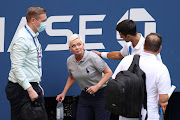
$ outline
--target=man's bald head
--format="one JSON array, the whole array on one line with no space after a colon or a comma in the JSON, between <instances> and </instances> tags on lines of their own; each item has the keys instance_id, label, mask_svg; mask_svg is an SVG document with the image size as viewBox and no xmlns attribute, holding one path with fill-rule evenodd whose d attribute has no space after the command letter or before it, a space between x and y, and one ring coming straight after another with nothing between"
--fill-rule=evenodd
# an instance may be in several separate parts
<instances>
[{"instance_id":1,"label":"man's bald head","mask_svg":"<svg viewBox=\"0 0 180 120\"><path fill-rule=\"evenodd\" d=\"M151 33L148 35L147 36L145 40L145 48L143 48L147 51L156 52L158 52L158 51L160 48L162 43L162 39L161 35L160 35L156 33Z\"/></svg>"}]
</instances>

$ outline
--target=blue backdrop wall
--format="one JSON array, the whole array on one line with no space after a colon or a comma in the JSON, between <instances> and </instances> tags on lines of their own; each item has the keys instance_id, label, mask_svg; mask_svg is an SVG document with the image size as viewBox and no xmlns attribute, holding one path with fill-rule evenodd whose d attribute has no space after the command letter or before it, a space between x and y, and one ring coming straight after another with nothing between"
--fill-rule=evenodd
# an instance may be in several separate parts
<instances>
[{"instance_id":1,"label":"blue backdrop wall","mask_svg":"<svg viewBox=\"0 0 180 120\"><path fill-rule=\"evenodd\" d=\"M39 6L45 8L47 11L47 27L45 32L40 33L39 39L43 49L43 70L42 85L45 91L45 97L54 97L62 91L66 82L68 75L66 64L66 60L72 53L68 51L67 41L67 37L74 33L78 33L82 35L83 39L85 39L85 46L87 50L110 51L120 50L122 48L124 41L118 37L115 28L117 23L125 19L133 19L137 24L137 30L144 36L151 32L156 32L162 35L163 39L163 47L161 54L163 61L167 66L170 72L172 83L177 86L176 92L180 92L180 82L178 77L180 65L180 56L178 52L178 47L180 43L179 37L180 17L179 13L180 9L179 5L180 1L176 0L148 0L150 1L144 0L91 0L87 1L83 0L27 0L10 1L6 0L0 0L0 11L0 119L5 120L10 120L10 107L5 94L5 87L7 83L10 66L10 62L8 48L16 32L19 28L23 27L26 22L25 18L27 9L32 6ZM80 91L79 87L76 83L69 91L67 95L78 95ZM113 72L120 61L110 60L105 60Z\"/></svg>"}]
</instances>

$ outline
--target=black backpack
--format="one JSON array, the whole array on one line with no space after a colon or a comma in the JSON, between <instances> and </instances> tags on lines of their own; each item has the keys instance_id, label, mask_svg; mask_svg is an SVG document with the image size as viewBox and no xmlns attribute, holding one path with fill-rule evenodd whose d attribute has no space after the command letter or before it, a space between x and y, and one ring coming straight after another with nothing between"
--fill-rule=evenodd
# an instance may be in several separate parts
<instances>
[{"instance_id":1,"label":"black backpack","mask_svg":"<svg viewBox=\"0 0 180 120\"><path fill-rule=\"evenodd\" d=\"M147 110L147 97L145 77L145 73L140 69L139 64L139 60L140 56L139 55L135 55L131 64L128 70L126 71L120 71L116 76L116 78L108 82L108 83L105 90L105 109L109 110L112 113L123 116L129 118L140 118L141 120L141 109L143 105L146 110ZM147 116L146 114L146 118L147 120Z\"/></svg>"}]
</instances>

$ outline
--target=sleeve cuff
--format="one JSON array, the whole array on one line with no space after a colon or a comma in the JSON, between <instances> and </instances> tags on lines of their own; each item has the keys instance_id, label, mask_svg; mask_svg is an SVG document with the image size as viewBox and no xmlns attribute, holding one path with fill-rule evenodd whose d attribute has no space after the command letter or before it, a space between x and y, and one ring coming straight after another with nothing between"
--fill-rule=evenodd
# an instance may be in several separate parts
<instances>
[{"instance_id":1,"label":"sleeve cuff","mask_svg":"<svg viewBox=\"0 0 180 120\"><path fill-rule=\"evenodd\" d=\"M27 81L26 80L24 81L20 84L23 88L25 90L27 90L30 86L31 88L31 84Z\"/></svg>"}]
</instances>

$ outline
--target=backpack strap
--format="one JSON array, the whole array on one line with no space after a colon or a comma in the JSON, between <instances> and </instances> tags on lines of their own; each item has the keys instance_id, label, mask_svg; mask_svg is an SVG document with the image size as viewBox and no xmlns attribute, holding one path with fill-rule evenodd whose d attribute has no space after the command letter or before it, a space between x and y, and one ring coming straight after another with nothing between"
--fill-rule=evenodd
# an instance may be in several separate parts
<instances>
[{"instance_id":1,"label":"backpack strap","mask_svg":"<svg viewBox=\"0 0 180 120\"><path fill-rule=\"evenodd\" d=\"M134 69L133 69L135 65L139 66L139 63L140 55L136 55L138 54L134 55L133 60L128 70L134 73Z\"/></svg>"},{"instance_id":2,"label":"backpack strap","mask_svg":"<svg viewBox=\"0 0 180 120\"><path fill-rule=\"evenodd\" d=\"M135 73L135 71L134 67L138 67L137 66L139 67L139 63L140 55L136 55L138 54L134 55L133 60L128 70L134 73ZM143 102L144 110L145 108L147 112L147 97L146 84L146 78L145 74L142 74L141 76L144 81L144 87L145 85L144 90L144 97ZM141 112L140 110L140 115L139 120L141 120L142 119ZM146 112L145 120L147 120L148 115Z\"/></svg>"}]
</instances>

